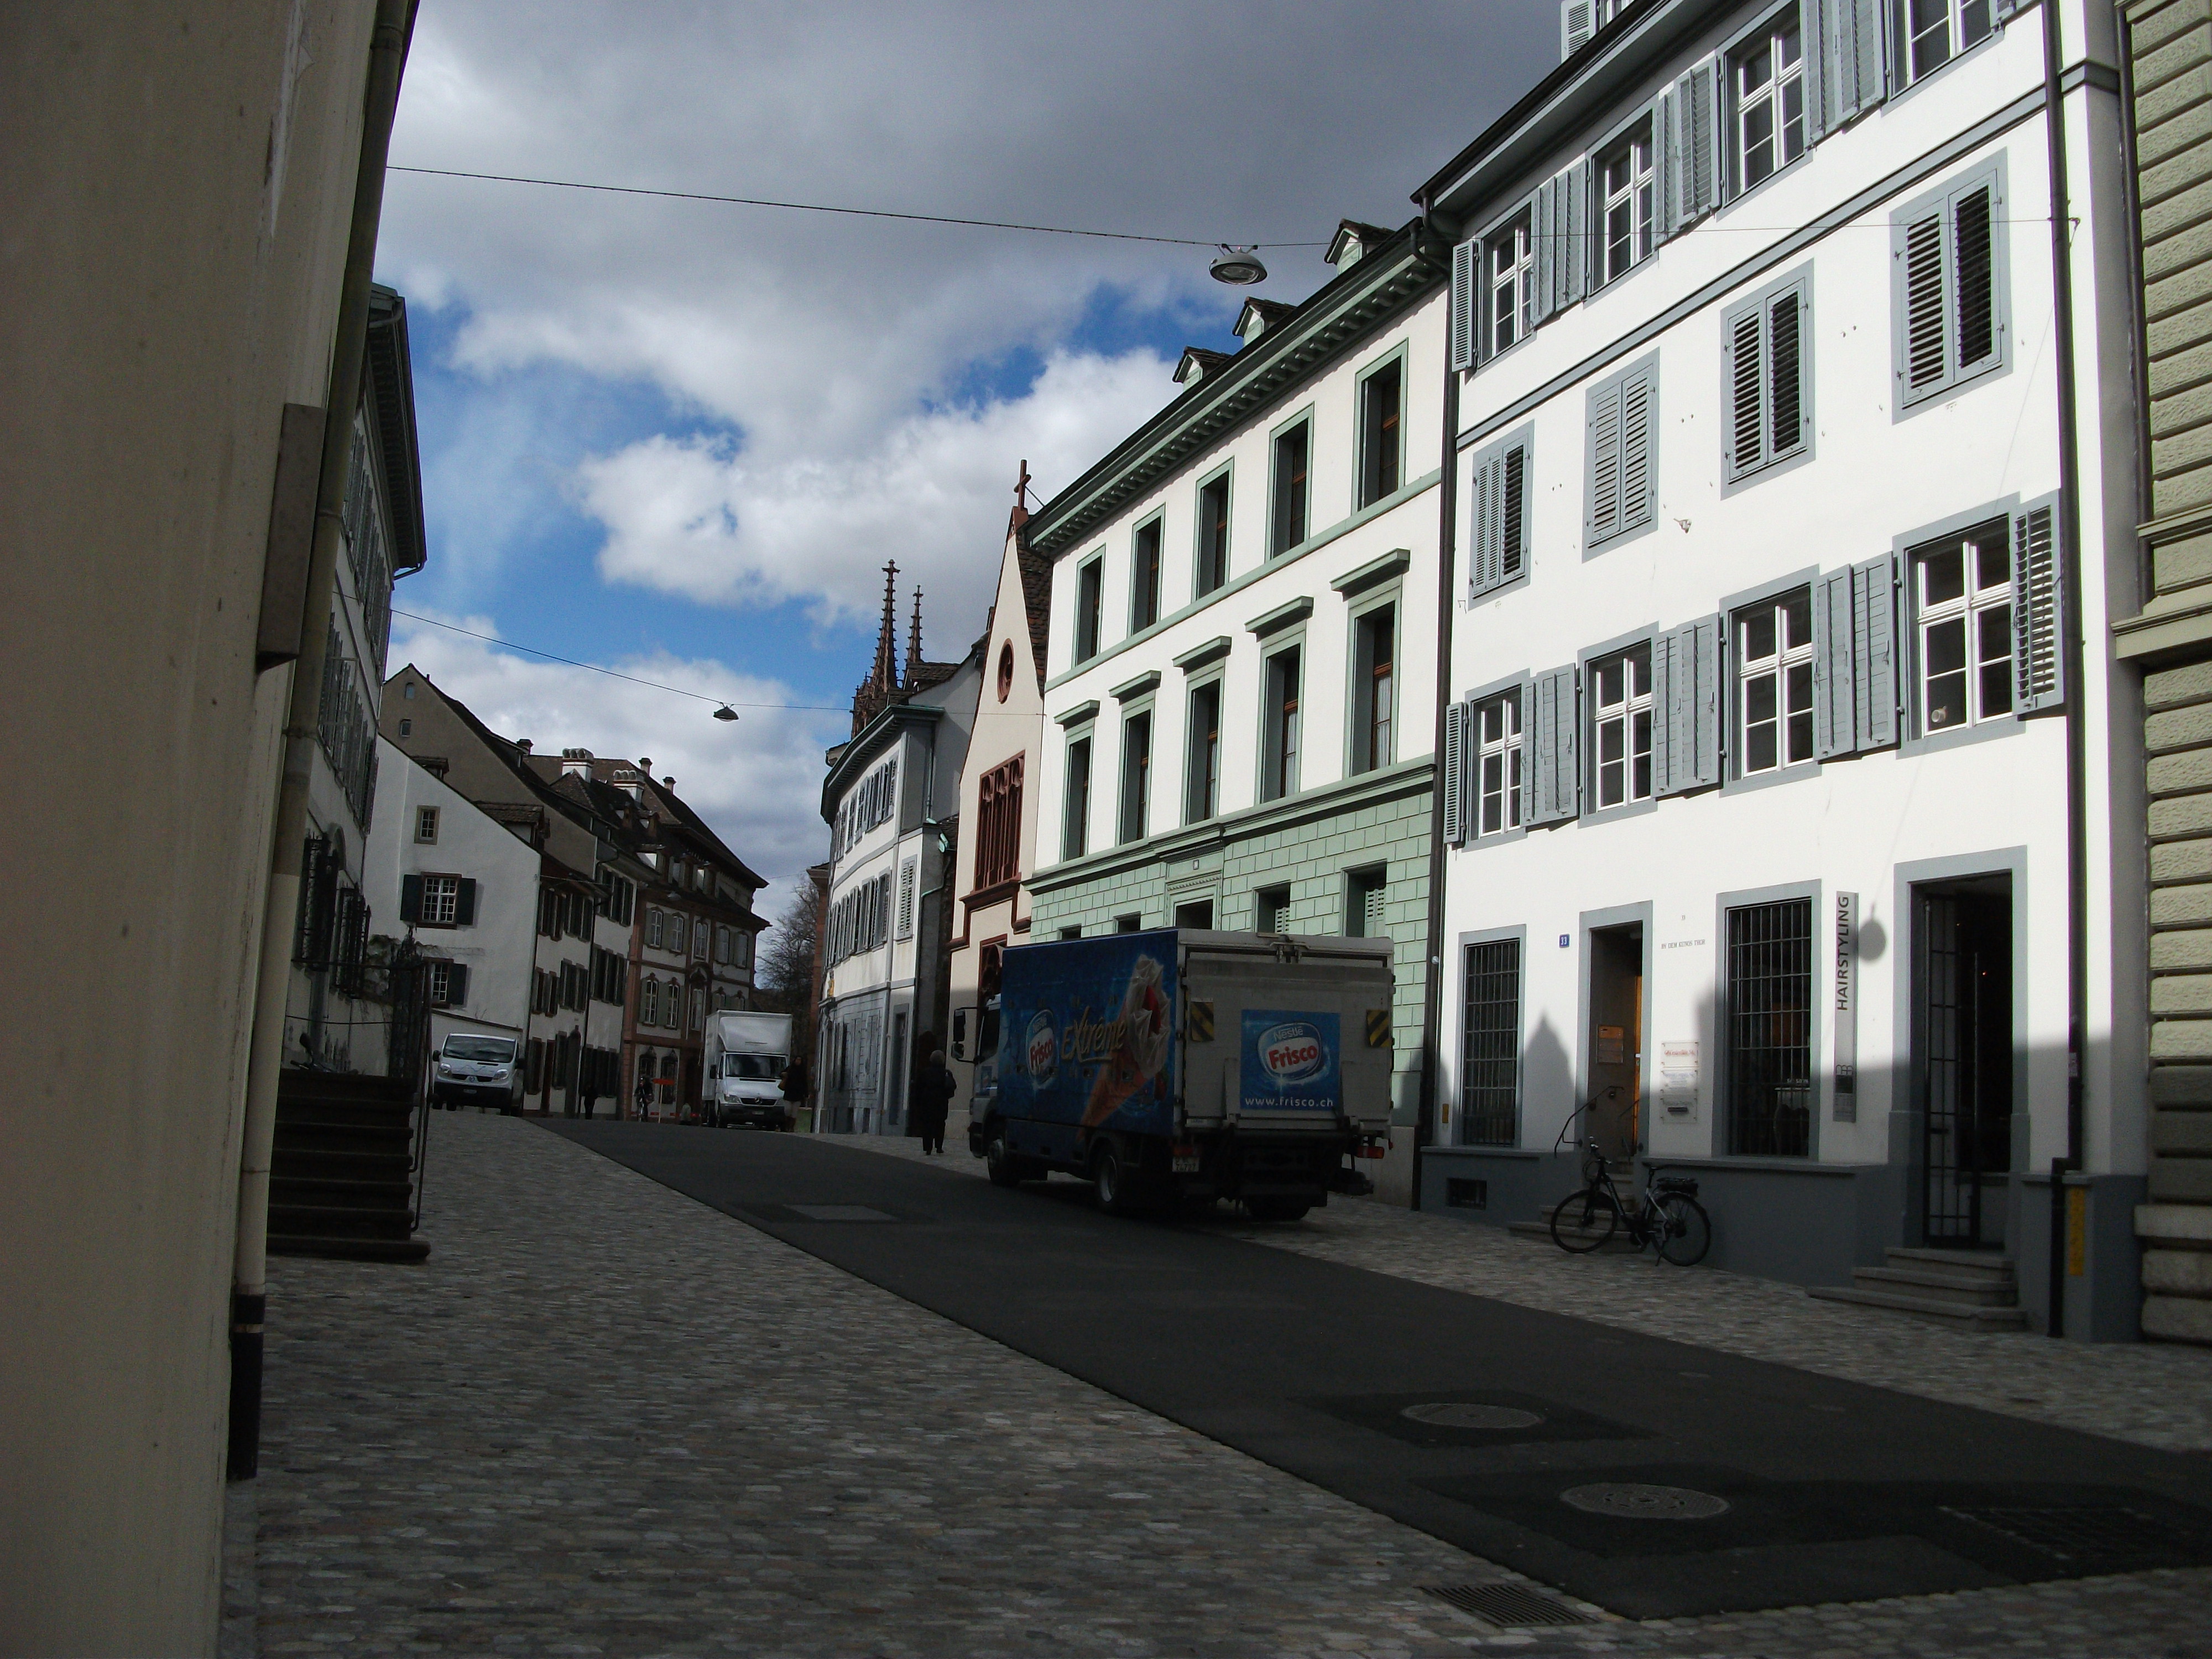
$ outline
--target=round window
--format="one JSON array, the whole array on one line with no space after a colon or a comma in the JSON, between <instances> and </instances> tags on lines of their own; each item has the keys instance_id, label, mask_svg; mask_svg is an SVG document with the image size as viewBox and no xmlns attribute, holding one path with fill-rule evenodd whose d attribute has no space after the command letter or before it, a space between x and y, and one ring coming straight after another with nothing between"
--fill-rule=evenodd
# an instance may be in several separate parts
<instances>
[{"instance_id":1,"label":"round window","mask_svg":"<svg viewBox=\"0 0 2212 1659\"><path fill-rule=\"evenodd\" d=\"M997 670L997 695L1000 702L1004 702L1010 695L1013 679L1014 657L1011 641L1003 643Z\"/></svg>"}]
</instances>

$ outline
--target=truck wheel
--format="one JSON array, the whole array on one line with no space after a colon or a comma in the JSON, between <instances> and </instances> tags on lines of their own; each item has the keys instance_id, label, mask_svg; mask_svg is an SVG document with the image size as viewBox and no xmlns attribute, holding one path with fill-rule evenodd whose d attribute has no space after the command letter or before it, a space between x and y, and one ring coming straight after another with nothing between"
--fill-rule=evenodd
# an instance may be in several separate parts
<instances>
[{"instance_id":1,"label":"truck wheel","mask_svg":"<svg viewBox=\"0 0 2212 1659\"><path fill-rule=\"evenodd\" d=\"M1100 1210L1120 1217L1133 1213L1135 1209L1129 1189L1128 1173L1121 1152L1111 1140L1102 1142L1093 1152L1090 1173Z\"/></svg>"},{"instance_id":2,"label":"truck wheel","mask_svg":"<svg viewBox=\"0 0 2212 1659\"><path fill-rule=\"evenodd\" d=\"M1303 1218L1312 1207L1310 1203L1283 1198L1256 1198L1245 1200L1245 1207L1254 1220L1263 1222L1293 1222Z\"/></svg>"},{"instance_id":3,"label":"truck wheel","mask_svg":"<svg viewBox=\"0 0 2212 1659\"><path fill-rule=\"evenodd\" d=\"M1020 1183L1025 1173L1022 1163L1012 1156L1006 1146L1002 1133L994 1133L986 1147L987 1176L993 1185L1010 1188Z\"/></svg>"}]
</instances>

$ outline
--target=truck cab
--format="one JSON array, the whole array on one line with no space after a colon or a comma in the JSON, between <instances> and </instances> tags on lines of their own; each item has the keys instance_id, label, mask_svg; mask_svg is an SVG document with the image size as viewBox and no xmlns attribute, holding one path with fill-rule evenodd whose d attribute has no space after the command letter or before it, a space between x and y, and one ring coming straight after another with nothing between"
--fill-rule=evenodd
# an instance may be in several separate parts
<instances>
[{"instance_id":1,"label":"truck cab","mask_svg":"<svg viewBox=\"0 0 2212 1659\"><path fill-rule=\"evenodd\" d=\"M1170 928L1013 947L1006 952L998 999L982 1010L992 1048L979 1043L976 1086L970 1102L969 1146L1002 1186L1064 1171L1092 1182L1103 1207L1116 1212L1231 1199L1259 1219L1295 1220L1336 1193L1372 1190L1348 1158L1380 1157L1387 1145L1391 1097L1393 980L1390 940Z\"/></svg>"},{"instance_id":2,"label":"truck cab","mask_svg":"<svg viewBox=\"0 0 2212 1659\"><path fill-rule=\"evenodd\" d=\"M792 1020L789 1015L748 1011L721 1011L710 1017L706 1044L706 1111L710 1123L724 1127L753 1127L773 1129L789 1128L791 1117L780 1081L789 1060Z\"/></svg>"}]
</instances>

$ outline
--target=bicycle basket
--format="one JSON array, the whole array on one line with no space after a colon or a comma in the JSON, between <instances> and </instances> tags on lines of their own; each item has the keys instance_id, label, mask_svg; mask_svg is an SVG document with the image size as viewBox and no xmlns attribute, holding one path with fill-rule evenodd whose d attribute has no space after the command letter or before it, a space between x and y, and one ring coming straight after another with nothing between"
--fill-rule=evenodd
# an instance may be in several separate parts
<instances>
[{"instance_id":1,"label":"bicycle basket","mask_svg":"<svg viewBox=\"0 0 2212 1659\"><path fill-rule=\"evenodd\" d=\"M1651 1184L1655 1191L1694 1196L1698 1193L1698 1182L1693 1177L1680 1175L1662 1174L1655 1176Z\"/></svg>"}]
</instances>

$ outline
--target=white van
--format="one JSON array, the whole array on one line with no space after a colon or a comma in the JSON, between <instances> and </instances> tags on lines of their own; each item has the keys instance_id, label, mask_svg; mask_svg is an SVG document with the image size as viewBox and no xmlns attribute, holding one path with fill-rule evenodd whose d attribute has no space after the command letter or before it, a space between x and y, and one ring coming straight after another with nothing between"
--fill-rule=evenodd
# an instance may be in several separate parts
<instances>
[{"instance_id":1,"label":"white van","mask_svg":"<svg viewBox=\"0 0 2212 1659\"><path fill-rule=\"evenodd\" d=\"M433 1103L455 1109L468 1103L495 1107L506 1113L520 1112L522 1096L520 1069L516 1062L517 1038L483 1033L454 1032L447 1035L434 1063L430 1092Z\"/></svg>"},{"instance_id":2,"label":"white van","mask_svg":"<svg viewBox=\"0 0 2212 1659\"><path fill-rule=\"evenodd\" d=\"M763 1128L788 1129L793 1121L781 1092L781 1078L789 1059L792 1019L788 1014L725 1010L710 1017L706 1038L706 1097L708 1118L718 1127L730 1127L749 1123Z\"/></svg>"}]
</instances>

